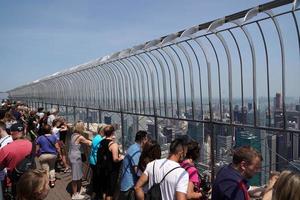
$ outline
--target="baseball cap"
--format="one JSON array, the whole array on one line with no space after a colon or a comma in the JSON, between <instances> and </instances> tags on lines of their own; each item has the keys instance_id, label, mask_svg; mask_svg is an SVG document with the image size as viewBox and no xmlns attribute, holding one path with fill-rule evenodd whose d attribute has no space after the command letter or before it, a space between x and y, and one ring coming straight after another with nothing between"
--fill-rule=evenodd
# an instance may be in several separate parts
<instances>
[{"instance_id":1,"label":"baseball cap","mask_svg":"<svg viewBox=\"0 0 300 200\"><path fill-rule=\"evenodd\" d=\"M14 123L16 124L12 124L12 127L11 125L10 131L17 131L22 132L24 129L24 127L22 123Z\"/></svg>"}]
</instances>

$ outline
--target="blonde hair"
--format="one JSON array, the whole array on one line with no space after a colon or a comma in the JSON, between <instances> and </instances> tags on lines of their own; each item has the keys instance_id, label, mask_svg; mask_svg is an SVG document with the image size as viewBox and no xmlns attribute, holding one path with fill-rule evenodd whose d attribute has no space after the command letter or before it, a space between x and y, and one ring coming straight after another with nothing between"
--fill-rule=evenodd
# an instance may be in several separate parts
<instances>
[{"instance_id":1,"label":"blonde hair","mask_svg":"<svg viewBox=\"0 0 300 200\"><path fill-rule=\"evenodd\" d=\"M299 190L300 182L300 174L295 172L289 171L283 171L280 175L277 181L274 186L274 189L272 195L272 200L299 200L300 194L300 188Z\"/></svg>"},{"instance_id":2,"label":"blonde hair","mask_svg":"<svg viewBox=\"0 0 300 200\"><path fill-rule=\"evenodd\" d=\"M46 170L41 170L33 169L35 170L30 170L23 174L17 184L17 195L16 199L19 200L40 200L41 198L40 196L42 192L46 189L45 187L48 183L48 175Z\"/></svg>"},{"instance_id":3,"label":"blonde hair","mask_svg":"<svg viewBox=\"0 0 300 200\"><path fill-rule=\"evenodd\" d=\"M75 123L74 128L74 132L77 133L82 134L84 132L85 128L84 123L81 121L79 121Z\"/></svg>"}]
</instances>

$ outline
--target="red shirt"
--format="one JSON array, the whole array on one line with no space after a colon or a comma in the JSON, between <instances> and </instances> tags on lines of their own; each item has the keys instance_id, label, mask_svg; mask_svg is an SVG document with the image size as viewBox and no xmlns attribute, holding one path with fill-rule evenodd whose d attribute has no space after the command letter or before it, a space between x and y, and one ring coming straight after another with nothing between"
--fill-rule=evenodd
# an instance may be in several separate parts
<instances>
[{"instance_id":1,"label":"red shirt","mask_svg":"<svg viewBox=\"0 0 300 200\"><path fill-rule=\"evenodd\" d=\"M5 168L5 166L10 173L15 167L16 167L19 162L23 160L26 156L30 154L32 149L32 144L30 141L23 139L18 139L0 149L0 168Z\"/></svg>"}]
</instances>

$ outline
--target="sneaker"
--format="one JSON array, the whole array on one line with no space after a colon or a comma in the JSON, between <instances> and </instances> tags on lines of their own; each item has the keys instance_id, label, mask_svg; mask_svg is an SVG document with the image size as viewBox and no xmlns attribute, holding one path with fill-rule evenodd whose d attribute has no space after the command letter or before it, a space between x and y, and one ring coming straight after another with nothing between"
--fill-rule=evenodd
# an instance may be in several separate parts
<instances>
[{"instance_id":1,"label":"sneaker","mask_svg":"<svg viewBox=\"0 0 300 200\"><path fill-rule=\"evenodd\" d=\"M82 194L86 194L86 190L88 190L84 187L81 187L79 194L82 195Z\"/></svg>"},{"instance_id":2,"label":"sneaker","mask_svg":"<svg viewBox=\"0 0 300 200\"><path fill-rule=\"evenodd\" d=\"M85 199L85 196L82 195L78 193L76 193L72 195L72 200L80 200Z\"/></svg>"}]
</instances>

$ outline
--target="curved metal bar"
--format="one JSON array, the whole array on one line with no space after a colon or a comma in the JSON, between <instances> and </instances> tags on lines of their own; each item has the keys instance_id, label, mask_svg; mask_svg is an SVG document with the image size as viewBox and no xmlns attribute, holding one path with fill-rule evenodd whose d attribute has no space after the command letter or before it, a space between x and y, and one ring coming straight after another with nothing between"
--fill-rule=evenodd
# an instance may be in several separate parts
<instances>
[{"instance_id":1,"label":"curved metal bar","mask_svg":"<svg viewBox=\"0 0 300 200\"><path fill-rule=\"evenodd\" d=\"M169 46L175 54L177 57L179 61L182 71L183 75L182 74L183 80L182 79L183 83L183 89L184 99L185 113L187 113L187 105L186 90L185 77L185 73L182 61L178 53L174 48L173 46Z\"/></svg>"},{"instance_id":2,"label":"curved metal bar","mask_svg":"<svg viewBox=\"0 0 300 200\"><path fill-rule=\"evenodd\" d=\"M112 71L116 78L119 80L117 81L119 86L118 88L119 90L119 98L120 96L119 100L120 110L121 112L124 111L125 103L125 89L123 89L124 84L125 84L123 76L119 69L114 65L113 64L114 63L107 63L107 65ZM117 70L119 73L117 73L114 71L114 69L118 69ZM118 79L120 78L117 78L117 74L122 78ZM109 65L111 64L114 66Z\"/></svg>"},{"instance_id":3,"label":"curved metal bar","mask_svg":"<svg viewBox=\"0 0 300 200\"><path fill-rule=\"evenodd\" d=\"M213 50L217 63L218 75L218 80L219 92L219 96L220 112L220 118L222 122L223 119L222 104L221 86L221 82L220 69L219 58L215 48L213 44L209 38L205 35L204 37L207 39L209 43Z\"/></svg>"},{"instance_id":4,"label":"curved metal bar","mask_svg":"<svg viewBox=\"0 0 300 200\"><path fill-rule=\"evenodd\" d=\"M286 113L285 96L285 62L284 45L281 30L278 23L277 19L272 16L274 15L270 12L272 11L263 11L263 13L267 14L270 18L275 26L279 40L281 53L282 69L282 98L283 116L283 128L286 129Z\"/></svg>"},{"instance_id":5,"label":"curved metal bar","mask_svg":"<svg viewBox=\"0 0 300 200\"><path fill-rule=\"evenodd\" d=\"M211 84L212 86L211 81L211 69L210 64L208 60L208 56L207 56L205 48L197 38L192 39L195 41L200 48L205 58L205 60L207 68L208 84L208 91L209 105L210 121L214 120L213 119L212 101L212 91Z\"/></svg>"},{"instance_id":6,"label":"curved metal bar","mask_svg":"<svg viewBox=\"0 0 300 200\"><path fill-rule=\"evenodd\" d=\"M100 100L100 96L102 100L98 105L98 106L101 110L102 107L106 107L107 102L105 96L104 98L105 91L107 91L106 89L110 87L108 85L106 86L107 83L105 78L102 73L98 70L96 69L100 67L98 66L94 68L92 68L92 69L97 77L98 85L98 86L102 88L101 89L102 92L101 93L99 88L97 91L98 91L97 95L98 99L99 102Z\"/></svg>"},{"instance_id":7,"label":"curved metal bar","mask_svg":"<svg viewBox=\"0 0 300 200\"><path fill-rule=\"evenodd\" d=\"M106 91L105 89L104 92L106 92L102 94L105 95L106 101L106 103L104 107L107 109L109 109L109 107L113 104L112 100L113 96L113 91L112 87L113 89L112 81L109 74L105 71L104 72L104 69L102 73L103 65L100 66L96 68L97 72L98 72L102 75L104 80L107 85Z\"/></svg>"},{"instance_id":8,"label":"curved metal bar","mask_svg":"<svg viewBox=\"0 0 300 200\"><path fill-rule=\"evenodd\" d=\"M151 77L149 78L148 72L147 72L145 64L142 62L142 60L147 64L145 60L144 60L140 57L136 55L134 55L133 58L137 58L136 59L140 64L141 62L141 65L144 70L146 75L147 90L148 96L147 94L148 98L148 104L149 108L151 104L150 95L150 86L149 81L150 83L149 79L151 79ZM144 106L145 108L145 114L146 112L146 105Z\"/></svg>"},{"instance_id":9,"label":"curved metal bar","mask_svg":"<svg viewBox=\"0 0 300 200\"><path fill-rule=\"evenodd\" d=\"M192 114L192 119L195 119L195 106L194 102L195 104L194 93L194 86L193 71L192 62L190 57L187 51L183 45L181 44L176 44L183 53L185 56L187 60L189 69L190 82L191 98Z\"/></svg>"},{"instance_id":10,"label":"curved metal bar","mask_svg":"<svg viewBox=\"0 0 300 200\"><path fill-rule=\"evenodd\" d=\"M151 61L151 62L154 67L156 74L157 80L157 84L158 98L159 110L160 116L162 116L161 111L161 104L160 85L159 75L156 65L151 56L148 55L150 54L147 54L146 50L143 54L147 56ZM155 88L155 84L153 81L153 85ZM153 89L155 89L154 87Z\"/></svg>"},{"instance_id":11,"label":"curved metal bar","mask_svg":"<svg viewBox=\"0 0 300 200\"><path fill-rule=\"evenodd\" d=\"M198 70L199 82L199 92L200 96L201 112L201 119L203 119L203 104L202 89L202 82L201 69L200 65L199 60L196 53L194 49L189 42L189 41L184 42L189 46L192 51L194 56L196 60L197 65L196 65Z\"/></svg>"},{"instance_id":12,"label":"curved metal bar","mask_svg":"<svg viewBox=\"0 0 300 200\"><path fill-rule=\"evenodd\" d=\"M134 73L132 73L132 76L130 78L132 82L130 86L131 86L130 90L131 94L131 98L132 112L135 111L136 113L137 109L137 98L138 100L137 90L136 88L138 83L137 83L135 78L134 77ZM138 80L138 75L135 68L133 67L134 70L132 71L132 67L128 67L131 66L131 65L126 62L128 60L124 59L121 59L123 60L119 60L119 61L124 67L125 68L128 70L128 69L132 72L135 72Z\"/></svg>"},{"instance_id":13,"label":"curved metal bar","mask_svg":"<svg viewBox=\"0 0 300 200\"><path fill-rule=\"evenodd\" d=\"M269 69L269 64L268 53L265 37L263 33L262 29L259 23L260 22L256 22L257 27L258 25L259 31L263 41L264 49L266 60L267 77L267 85L268 101L268 123L270 127L271 125L271 109L270 100L271 102L270 97L270 86L269 82L270 84Z\"/></svg>"},{"instance_id":14,"label":"curved metal bar","mask_svg":"<svg viewBox=\"0 0 300 200\"><path fill-rule=\"evenodd\" d=\"M112 86L113 96L111 96L113 103L113 108L110 109L113 110L117 110L118 106L117 107L118 103L118 97L117 84L117 82L118 84L117 79L113 73L111 73L111 71L107 69L106 68L106 64L104 64L102 68L100 69L102 69L108 74L109 74L111 82L112 82ZM113 80L114 79L116 80Z\"/></svg>"},{"instance_id":15,"label":"curved metal bar","mask_svg":"<svg viewBox=\"0 0 300 200\"><path fill-rule=\"evenodd\" d=\"M298 43L299 55L300 53L300 36L298 23L295 15L295 11L293 11L292 14L296 29L297 33Z\"/></svg>"},{"instance_id":16,"label":"curved metal bar","mask_svg":"<svg viewBox=\"0 0 300 200\"><path fill-rule=\"evenodd\" d=\"M85 84L84 84L86 89L87 95L86 93L86 98L87 102L86 103L86 107L93 108L88 104L92 104L92 95L93 91L92 93L93 88L90 86L92 86L94 82L91 78L92 75L89 75L88 73L89 69L85 69L87 70L83 70L82 73L81 73L86 80L85 79Z\"/></svg>"},{"instance_id":17,"label":"curved metal bar","mask_svg":"<svg viewBox=\"0 0 300 200\"><path fill-rule=\"evenodd\" d=\"M169 76L169 80L170 92L171 108L172 108L171 111L171 116L173 117L174 115L173 110L174 112L173 99L172 85L171 76L172 78L169 64L167 61L164 55L157 49L153 50L159 53L159 54L163 59L166 64L165 66L167 67ZM168 116L167 111L166 112L166 116Z\"/></svg>"},{"instance_id":18,"label":"curved metal bar","mask_svg":"<svg viewBox=\"0 0 300 200\"><path fill-rule=\"evenodd\" d=\"M96 84L97 78L96 78L94 73L92 73L92 69L94 68L89 68L85 70L85 71L87 75L87 77L90 77L90 86L93 86L91 87L90 88L90 103L93 104L88 107L92 108L96 108L97 106L96 107L97 103L96 100L97 86Z\"/></svg>"},{"instance_id":19,"label":"curved metal bar","mask_svg":"<svg viewBox=\"0 0 300 200\"><path fill-rule=\"evenodd\" d=\"M170 60L172 64L173 70L174 68L175 80L176 97L176 106L177 110L176 112L177 118L181 117L179 116L180 112L180 108L179 101L180 95L179 80L178 69L177 65L173 56L169 51L168 49L164 49L163 47L159 49L164 52L168 57Z\"/></svg>"},{"instance_id":20,"label":"curved metal bar","mask_svg":"<svg viewBox=\"0 0 300 200\"><path fill-rule=\"evenodd\" d=\"M137 73L139 72L138 71L140 72L140 68L134 64L137 64L135 63L129 59L124 59L125 62L125 60L128 61L134 70L137 76L138 83L138 87L139 103L139 112L140 114L142 109L143 103L142 105L143 101L142 103L141 87L145 84L143 84L143 77L142 73Z\"/></svg>"},{"instance_id":21,"label":"curved metal bar","mask_svg":"<svg viewBox=\"0 0 300 200\"><path fill-rule=\"evenodd\" d=\"M163 89L164 97L164 106L165 116L167 116L167 98L166 83L166 77L162 61L153 53L151 52L153 51L149 51L148 53L156 59L159 64L162 74ZM147 54L147 52L145 53Z\"/></svg>"},{"instance_id":22,"label":"curved metal bar","mask_svg":"<svg viewBox=\"0 0 300 200\"><path fill-rule=\"evenodd\" d=\"M127 84L128 86L128 80L125 76L126 72L125 74L123 70L124 69L115 63L113 62L108 64L112 64L118 71L121 77L122 81L121 87L123 88L123 108L124 110L126 105L127 109L125 110L128 110L128 100L127 95L128 97L128 89Z\"/></svg>"},{"instance_id":23,"label":"curved metal bar","mask_svg":"<svg viewBox=\"0 0 300 200\"><path fill-rule=\"evenodd\" d=\"M135 56L138 57L144 61L147 65L150 72L151 87L152 91L152 101L153 113L156 117L157 113L156 102L155 87L155 82L154 73L148 62L142 57L144 56L138 55ZM151 104L149 104L149 109L151 114Z\"/></svg>"}]
</instances>

